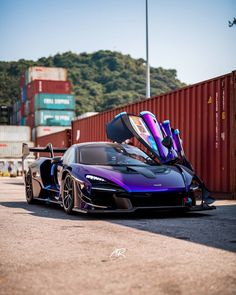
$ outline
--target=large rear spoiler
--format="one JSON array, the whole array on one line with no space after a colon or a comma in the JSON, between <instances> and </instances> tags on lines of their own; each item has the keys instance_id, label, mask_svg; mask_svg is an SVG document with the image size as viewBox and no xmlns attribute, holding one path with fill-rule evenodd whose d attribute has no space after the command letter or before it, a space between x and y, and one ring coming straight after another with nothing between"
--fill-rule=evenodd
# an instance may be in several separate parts
<instances>
[{"instance_id":1,"label":"large rear spoiler","mask_svg":"<svg viewBox=\"0 0 236 295\"><path fill-rule=\"evenodd\" d=\"M28 144L24 143L22 145L22 167L24 172L24 160L29 156L30 152L41 153L46 152L50 153L50 157L53 158L54 158L54 153L66 153L64 152L68 149L66 148L53 148L52 144L50 143L45 147L29 147Z\"/></svg>"},{"instance_id":2,"label":"large rear spoiler","mask_svg":"<svg viewBox=\"0 0 236 295\"><path fill-rule=\"evenodd\" d=\"M68 149L66 148L53 148L52 144L50 143L45 147L29 147L28 144L24 143L22 145L22 158L26 158L30 153L30 152L34 152L39 153L46 152L50 153L51 158L55 157L54 156L54 153L63 153Z\"/></svg>"}]
</instances>

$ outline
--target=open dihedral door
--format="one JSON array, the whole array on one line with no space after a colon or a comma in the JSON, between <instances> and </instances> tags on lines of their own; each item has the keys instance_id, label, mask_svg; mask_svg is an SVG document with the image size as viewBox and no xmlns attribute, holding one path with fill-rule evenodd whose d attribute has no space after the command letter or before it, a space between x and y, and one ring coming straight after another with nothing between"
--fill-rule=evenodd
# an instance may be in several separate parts
<instances>
[{"instance_id":1,"label":"open dihedral door","mask_svg":"<svg viewBox=\"0 0 236 295\"><path fill-rule=\"evenodd\" d=\"M152 113L145 111L146 112L141 112L139 116L133 115L128 114L125 112L119 114L110 122L106 125L107 137L111 140L120 143L128 139L135 137L144 147L148 149L151 154L155 157L162 163L167 163L176 159L181 159L184 155L184 154L179 134L176 130L171 130L167 120L165 125L163 125L158 122L156 118ZM168 139L170 144L164 146L164 142Z\"/></svg>"}]
</instances>

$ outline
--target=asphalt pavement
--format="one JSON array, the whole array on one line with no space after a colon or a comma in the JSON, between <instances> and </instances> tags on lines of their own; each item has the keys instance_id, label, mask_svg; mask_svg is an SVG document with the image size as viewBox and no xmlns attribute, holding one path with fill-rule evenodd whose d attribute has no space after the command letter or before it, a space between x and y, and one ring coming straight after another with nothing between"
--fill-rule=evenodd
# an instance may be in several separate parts
<instances>
[{"instance_id":1,"label":"asphalt pavement","mask_svg":"<svg viewBox=\"0 0 236 295\"><path fill-rule=\"evenodd\" d=\"M100 294L187 294L218 294L222 295L236 294L236 201L230 200L215 201L216 210L183 214L175 213L146 212L142 213L120 215L92 215L80 214L66 215L58 205L44 204L28 205L25 200L24 186L21 178L9 178L1 177L0 182L0 295L28 294L41 295L50 294L77 294L81 295Z\"/></svg>"}]
</instances>

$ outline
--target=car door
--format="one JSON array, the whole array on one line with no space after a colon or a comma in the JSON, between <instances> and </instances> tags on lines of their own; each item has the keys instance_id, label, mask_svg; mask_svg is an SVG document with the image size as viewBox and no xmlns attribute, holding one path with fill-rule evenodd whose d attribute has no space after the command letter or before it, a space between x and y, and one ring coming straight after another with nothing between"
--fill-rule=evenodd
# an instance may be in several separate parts
<instances>
[{"instance_id":1,"label":"car door","mask_svg":"<svg viewBox=\"0 0 236 295\"><path fill-rule=\"evenodd\" d=\"M179 157L182 157L183 153L181 150L183 146L175 144L180 142L180 138L176 135L176 137L172 136L172 131L169 125L160 124L157 120L154 114L144 111L146 112L141 112L139 116L127 114L126 112L121 113L115 117L112 121L108 123L106 127L107 137L113 141L120 143L128 139L135 137L144 147L148 149L150 153L158 159L160 163L166 163L170 162ZM163 143L168 137L170 140L169 146L165 146Z\"/></svg>"}]
</instances>

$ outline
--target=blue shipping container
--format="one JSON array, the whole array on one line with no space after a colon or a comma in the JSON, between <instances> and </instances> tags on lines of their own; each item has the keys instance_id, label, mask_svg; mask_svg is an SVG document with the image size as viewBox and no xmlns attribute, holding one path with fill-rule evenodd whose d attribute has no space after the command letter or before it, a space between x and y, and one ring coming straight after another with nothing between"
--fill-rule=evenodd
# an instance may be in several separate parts
<instances>
[{"instance_id":1,"label":"blue shipping container","mask_svg":"<svg viewBox=\"0 0 236 295\"><path fill-rule=\"evenodd\" d=\"M75 100L73 95L65 94L58 94L44 93L40 93L35 95L31 102L34 105L31 105L31 112L33 112L37 110L49 109L54 110L75 110Z\"/></svg>"},{"instance_id":2,"label":"blue shipping container","mask_svg":"<svg viewBox=\"0 0 236 295\"><path fill-rule=\"evenodd\" d=\"M49 110L40 110L35 112L35 127L40 126L69 126L71 125L71 121L75 118L75 112L73 111L50 110Z\"/></svg>"}]
</instances>

